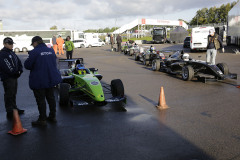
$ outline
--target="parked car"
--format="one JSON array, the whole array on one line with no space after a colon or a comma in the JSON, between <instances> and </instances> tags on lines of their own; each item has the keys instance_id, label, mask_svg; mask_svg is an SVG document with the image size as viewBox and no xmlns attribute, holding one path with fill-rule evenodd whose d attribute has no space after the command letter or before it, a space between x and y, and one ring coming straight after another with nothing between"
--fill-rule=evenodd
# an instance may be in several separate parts
<instances>
[{"instance_id":1,"label":"parked car","mask_svg":"<svg viewBox=\"0 0 240 160\"><path fill-rule=\"evenodd\" d=\"M190 36L187 36L184 40L183 48L190 48L190 44L191 38Z\"/></svg>"}]
</instances>

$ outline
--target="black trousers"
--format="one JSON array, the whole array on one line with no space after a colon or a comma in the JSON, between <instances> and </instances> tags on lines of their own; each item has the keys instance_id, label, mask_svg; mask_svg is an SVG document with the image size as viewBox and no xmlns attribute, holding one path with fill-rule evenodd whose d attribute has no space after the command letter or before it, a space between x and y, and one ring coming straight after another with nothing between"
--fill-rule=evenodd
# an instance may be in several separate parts
<instances>
[{"instance_id":1,"label":"black trousers","mask_svg":"<svg viewBox=\"0 0 240 160\"><path fill-rule=\"evenodd\" d=\"M35 89L33 90L35 98L36 98L37 106L38 104L39 115L39 119L44 120L46 120L47 117L46 112L46 99L47 101L49 106L50 114L49 112L49 117L55 117L56 115L56 103L54 93L54 88L49 88L45 89Z\"/></svg>"},{"instance_id":2,"label":"black trousers","mask_svg":"<svg viewBox=\"0 0 240 160\"><path fill-rule=\"evenodd\" d=\"M121 43L117 43L118 51L119 52L121 52Z\"/></svg>"},{"instance_id":3,"label":"black trousers","mask_svg":"<svg viewBox=\"0 0 240 160\"><path fill-rule=\"evenodd\" d=\"M9 78L3 81L4 93L4 100L5 104L6 112L12 112L14 108L17 108L16 101L16 96L17 92L18 84L17 78Z\"/></svg>"},{"instance_id":4,"label":"black trousers","mask_svg":"<svg viewBox=\"0 0 240 160\"><path fill-rule=\"evenodd\" d=\"M72 59L72 57L73 51L67 51L66 53L67 59ZM72 62L68 62L68 65L72 65Z\"/></svg>"}]
</instances>

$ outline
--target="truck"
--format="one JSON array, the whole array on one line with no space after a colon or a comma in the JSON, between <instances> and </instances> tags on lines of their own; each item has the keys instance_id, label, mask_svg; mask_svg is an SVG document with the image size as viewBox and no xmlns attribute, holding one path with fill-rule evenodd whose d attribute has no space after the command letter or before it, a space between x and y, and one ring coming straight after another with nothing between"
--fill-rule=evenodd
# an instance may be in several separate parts
<instances>
[{"instance_id":1,"label":"truck","mask_svg":"<svg viewBox=\"0 0 240 160\"><path fill-rule=\"evenodd\" d=\"M235 45L240 46L240 2L239 2L228 12L227 29L227 36L226 41L227 45Z\"/></svg>"},{"instance_id":2,"label":"truck","mask_svg":"<svg viewBox=\"0 0 240 160\"><path fill-rule=\"evenodd\" d=\"M167 32L166 27L154 27L152 33L152 39L153 43L166 43L167 39Z\"/></svg>"},{"instance_id":3,"label":"truck","mask_svg":"<svg viewBox=\"0 0 240 160\"><path fill-rule=\"evenodd\" d=\"M215 30L214 27L194 27L196 28L192 28L192 31L190 43L190 49L191 51L198 50L206 50L207 48L207 40L208 42L207 38L209 34L209 30L211 29Z\"/></svg>"}]
</instances>

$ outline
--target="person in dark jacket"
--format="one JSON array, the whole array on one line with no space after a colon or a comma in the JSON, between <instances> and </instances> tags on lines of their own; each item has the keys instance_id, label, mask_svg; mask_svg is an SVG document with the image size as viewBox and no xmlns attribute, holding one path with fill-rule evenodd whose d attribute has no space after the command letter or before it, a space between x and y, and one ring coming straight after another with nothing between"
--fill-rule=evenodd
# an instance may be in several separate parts
<instances>
[{"instance_id":1,"label":"person in dark jacket","mask_svg":"<svg viewBox=\"0 0 240 160\"><path fill-rule=\"evenodd\" d=\"M209 34L207 38L208 41L207 46L207 51L206 58L207 63L210 63L211 65L215 65L215 61L217 53L217 50L221 48L222 48L222 52L224 53L224 49L222 41L220 37L217 33L215 33L214 29L210 29L209 32Z\"/></svg>"},{"instance_id":2,"label":"person in dark jacket","mask_svg":"<svg viewBox=\"0 0 240 160\"><path fill-rule=\"evenodd\" d=\"M23 71L22 63L21 62L17 55L12 51L14 42L13 42L12 38L8 37L6 37L3 41L4 48L0 51L0 73L1 81L3 82L4 94L4 98L5 106L7 114L7 118L12 118L13 116L13 109L17 109L19 114L23 114L24 110L17 108L16 101L16 97L18 85L18 81L17 80L21 75Z\"/></svg>"},{"instance_id":3,"label":"person in dark jacket","mask_svg":"<svg viewBox=\"0 0 240 160\"><path fill-rule=\"evenodd\" d=\"M114 38L112 33L110 36L111 51L113 51L114 42Z\"/></svg>"},{"instance_id":4,"label":"person in dark jacket","mask_svg":"<svg viewBox=\"0 0 240 160\"><path fill-rule=\"evenodd\" d=\"M118 35L116 39L117 42L118 52L121 52L121 47L122 39L121 35Z\"/></svg>"},{"instance_id":5,"label":"person in dark jacket","mask_svg":"<svg viewBox=\"0 0 240 160\"><path fill-rule=\"evenodd\" d=\"M31 44L34 48L33 50L29 52L29 56L24 63L24 67L29 70L30 70L29 81L29 85L30 87L33 91L38 107L39 112L39 116L38 120L32 122L33 127L34 126L45 126L46 124L46 120L50 121L51 122L56 122L56 103L54 93L54 87L60 83L62 79L60 73L57 68L56 60L56 56L53 49L52 48L48 48L43 42L42 38L38 36L36 36L32 38L32 44ZM48 117L47 118L46 111L46 100L47 100L49 107L50 112Z\"/></svg>"}]
</instances>

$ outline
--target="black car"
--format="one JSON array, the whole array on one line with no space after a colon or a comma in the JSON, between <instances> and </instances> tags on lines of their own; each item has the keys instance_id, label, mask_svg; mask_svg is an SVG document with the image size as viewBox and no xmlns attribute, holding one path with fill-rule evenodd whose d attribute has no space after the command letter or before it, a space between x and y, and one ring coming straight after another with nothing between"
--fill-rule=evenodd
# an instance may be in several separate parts
<instances>
[{"instance_id":1,"label":"black car","mask_svg":"<svg viewBox=\"0 0 240 160\"><path fill-rule=\"evenodd\" d=\"M183 48L190 48L190 44L191 36L190 38L189 36L185 38L184 41Z\"/></svg>"},{"instance_id":2,"label":"black car","mask_svg":"<svg viewBox=\"0 0 240 160\"><path fill-rule=\"evenodd\" d=\"M223 63L219 63L216 65L212 65L208 63L205 61L200 60L196 60L189 58L189 54L187 54L182 51L178 51L171 55L170 54L169 58L161 60L162 59L155 59L152 63L152 70L155 71L165 71L165 72L177 75L181 75L183 80L188 81L194 79L192 78L197 78L198 80L202 80L205 82L209 80L223 80L227 78L233 79L237 79L237 74L234 74L230 73L227 64Z\"/></svg>"}]
</instances>

